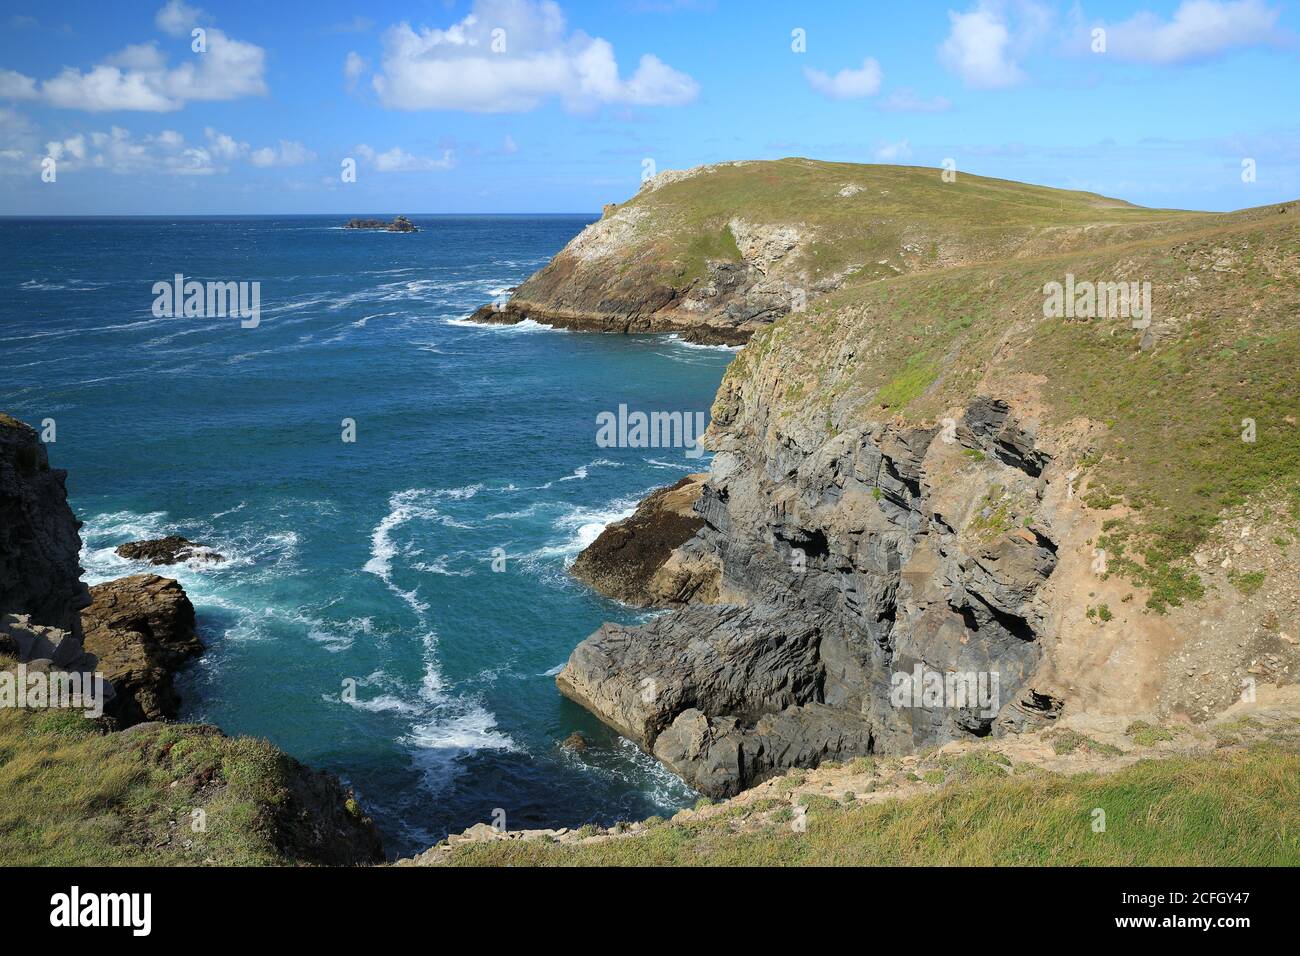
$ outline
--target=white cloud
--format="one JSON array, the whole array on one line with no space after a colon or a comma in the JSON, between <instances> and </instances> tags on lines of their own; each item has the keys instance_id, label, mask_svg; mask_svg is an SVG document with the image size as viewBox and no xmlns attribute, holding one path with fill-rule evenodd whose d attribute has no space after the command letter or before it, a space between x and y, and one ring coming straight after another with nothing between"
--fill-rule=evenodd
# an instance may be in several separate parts
<instances>
[{"instance_id":1,"label":"white cloud","mask_svg":"<svg viewBox=\"0 0 1300 956\"><path fill-rule=\"evenodd\" d=\"M250 160L254 166L263 167L279 166L284 167L300 166L315 160L315 154L298 141L292 141L280 140L277 147L266 147L253 151L250 155Z\"/></svg>"},{"instance_id":2,"label":"white cloud","mask_svg":"<svg viewBox=\"0 0 1300 956\"><path fill-rule=\"evenodd\" d=\"M269 146L254 150L247 142L239 141L210 127L205 127L206 150L217 159L227 162L245 160L258 167L287 167L304 165L316 160L316 154L298 141L279 140L278 146Z\"/></svg>"},{"instance_id":3,"label":"white cloud","mask_svg":"<svg viewBox=\"0 0 1300 956\"><path fill-rule=\"evenodd\" d=\"M968 87L980 89L995 89L1014 86L1026 78L1020 62L1050 29L1053 17L1052 9L1034 0L978 0L965 14L949 10L950 31L938 50L940 61L946 68L960 76Z\"/></svg>"},{"instance_id":4,"label":"white cloud","mask_svg":"<svg viewBox=\"0 0 1300 956\"><path fill-rule=\"evenodd\" d=\"M880 105L882 109L894 112L944 112L951 108L951 103L947 98L940 96L928 98L922 96L912 89L900 87L892 92Z\"/></svg>"},{"instance_id":5,"label":"white cloud","mask_svg":"<svg viewBox=\"0 0 1300 956\"><path fill-rule=\"evenodd\" d=\"M412 110L441 109L477 112L509 112L531 110L550 98L560 99L569 109L587 109L603 104L680 105L694 101L700 88L691 77L668 66L651 54L642 55L635 73L623 80L610 42L576 31L569 34L560 7L551 0L475 0L471 13L445 30L422 27L417 31L404 21L385 32L381 72L371 82L382 103L391 108Z\"/></svg>"},{"instance_id":6,"label":"white cloud","mask_svg":"<svg viewBox=\"0 0 1300 956\"><path fill-rule=\"evenodd\" d=\"M39 147L36 132L26 117L11 109L0 106L0 159L5 160L0 166L0 172L14 172L19 170L23 164L28 162L32 153Z\"/></svg>"},{"instance_id":7,"label":"white cloud","mask_svg":"<svg viewBox=\"0 0 1300 956\"><path fill-rule=\"evenodd\" d=\"M347 80L347 86L350 91L355 89L357 82L368 66L367 60L355 51L350 51L345 58L343 74Z\"/></svg>"},{"instance_id":8,"label":"white cloud","mask_svg":"<svg viewBox=\"0 0 1300 956\"><path fill-rule=\"evenodd\" d=\"M807 67L803 68L805 77L814 90L832 99L855 99L874 95L879 91L883 77L879 63L873 58L867 57L859 69L844 68L832 76L822 71Z\"/></svg>"},{"instance_id":9,"label":"white cloud","mask_svg":"<svg viewBox=\"0 0 1300 956\"><path fill-rule=\"evenodd\" d=\"M449 149L445 149L441 157L423 157L407 153L398 146L381 153L366 144L360 144L355 147L355 151L366 163L369 167L378 172L441 171L452 168L455 164L453 152Z\"/></svg>"},{"instance_id":10,"label":"white cloud","mask_svg":"<svg viewBox=\"0 0 1300 956\"><path fill-rule=\"evenodd\" d=\"M46 145L48 154L60 161L59 171L89 167L104 169L119 174L143 173L173 175L210 175L221 171L209 150L203 147L187 145L182 134L170 130L138 139L126 129L114 126L108 130L89 133L85 138L88 142L81 155L69 148L70 140ZM80 162L70 163L53 150L60 145Z\"/></svg>"},{"instance_id":11,"label":"white cloud","mask_svg":"<svg viewBox=\"0 0 1300 956\"><path fill-rule=\"evenodd\" d=\"M1105 25L1108 54L1124 60L1162 64L1171 64L1210 58L1235 48L1275 43L1281 39L1276 24L1282 10L1267 5L1263 0L1183 0L1168 21L1155 14L1143 11L1124 21Z\"/></svg>"},{"instance_id":12,"label":"white cloud","mask_svg":"<svg viewBox=\"0 0 1300 956\"><path fill-rule=\"evenodd\" d=\"M0 71L0 97L15 99L38 99L54 107L92 111L114 111L121 110L167 112L181 109L187 102L225 100L267 93L264 77L265 51L256 45L234 39L214 27L207 27L205 53L186 52L188 59L172 69L167 67L167 56L152 42L129 45L86 71L66 66L61 73L40 83L11 71ZM155 23L166 33L184 36L202 12L173 0L158 12Z\"/></svg>"},{"instance_id":13,"label":"white cloud","mask_svg":"<svg viewBox=\"0 0 1300 956\"><path fill-rule=\"evenodd\" d=\"M1011 33L1001 9L993 4L981 3L965 14L949 11L950 33L939 48L940 59L947 69L960 75L967 86L984 89L993 89L1017 85L1024 77L1024 73L1011 55Z\"/></svg>"},{"instance_id":14,"label":"white cloud","mask_svg":"<svg viewBox=\"0 0 1300 956\"><path fill-rule=\"evenodd\" d=\"M0 68L0 98L17 100L34 99L38 96L34 80L14 71Z\"/></svg>"},{"instance_id":15,"label":"white cloud","mask_svg":"<svg viewBox=\"0 0 1300 956\"><path fill-rule=\"evenodd\" d=\"M180 0L170 0L167 4L158 11L155 16L155 25L163 32L176 37L187 35L197 23L204 11L187 5Z\"/></svg>"},{"instance_id":16,"label":"white cloud","mask_svg":"<svg viewBox=\"0 0 1300 956\"><path fill-rule=\"evenodd\" d=\"M0 155L21 167L33 167L48 155L58 161L60 173L91 168L122 174L177 175L189 176L225 173L235 161L248 162L255 166L296 166L314 161L316 155L300 143L281 140L277 146L254 150L249 145L210 127L205 129L205 142L191 145L179 131L167 130L141 137L115 125L106 130L82 133L45 143L43 151L36 150L30 128L25 119L12 111L0 108L0 132L7 143L22 147L0 151Z\"/></svg>"},{"instance_id":17,"label":"white cloud","mask_svg":"<svg viewBox=\"0 0 1300 956\"><path fill-rule=\"evenodd\" d=\"M503 153L512 154L519 152L519 147L516 142L510 134L506 134L503 139L502 147Z\"/></svg>"},{"instance_id":18,"label":"white cloud","mask_svg":"<svg viewBox=\"0 0 1300 956\"><path fill-rule=\"evenodd\" d=\"M911 157L912 153L908 139L904 138L900 142L883 144L875 152L876 160L887 163L892 163Z\"/></svg>"}]
</instances>

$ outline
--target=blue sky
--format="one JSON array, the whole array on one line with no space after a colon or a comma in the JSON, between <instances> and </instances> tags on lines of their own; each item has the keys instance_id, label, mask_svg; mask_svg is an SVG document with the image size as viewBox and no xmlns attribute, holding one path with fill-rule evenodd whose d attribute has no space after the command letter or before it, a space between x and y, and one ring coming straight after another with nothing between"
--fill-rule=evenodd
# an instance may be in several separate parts
<instances>
[{"instance_id":1,"label":"blue sky","mask_svg":"<svg viewBox=\"0 0 1300 956\"><path fill-rule=\"evenodd\" d=\"M719 0L473 0L469 2L216 2L3 2L0 14L0 215L305 213L588 212L634 193L649 160L657 171L731 159L792 156L936 166L951 157L959 171L1095 191L1151 206L1229 209L1300 198L1300 11L1272 0L994 0L792 3ZM1243 183L1242 160L1254 160L1255 181ZM355 161L356 182L343 182L343 163Z\"/></svg>"}]
</instances>

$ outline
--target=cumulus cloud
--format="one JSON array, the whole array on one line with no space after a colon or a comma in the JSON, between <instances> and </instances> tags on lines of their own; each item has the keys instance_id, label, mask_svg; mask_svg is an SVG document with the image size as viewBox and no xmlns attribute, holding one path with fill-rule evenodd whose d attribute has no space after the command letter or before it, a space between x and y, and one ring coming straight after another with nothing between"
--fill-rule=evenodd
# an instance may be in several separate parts
<instances>
[{"instance_id":1,"label":"cumulus cloud","mask_svg":"<svg viewBox=\"0 0 1300 956\"><path fill-rule=\"evenodd\" d=\"M804 76L812 88L826 97L839 100L861 98L874 95L879 91L884 76L879 64L874 58L867 57L859 69L845 68L833 75L804 66Z\"/></svg>"},{"instance_id":2,"label":"cumulus cloud","mask_svg":"<svg viewBox=\"0 0 1300 956\"><path fill-rule=\"evenodd\" d=\"M297 141L279 140L277 147L266 147L254 151L249 157L254 166L265 167L275 166L280 167L300 166L311 162L316 158L316 154Z\"/></svg>"},{"instance_id":3,"label":"cumulus cloud","mask_svg":"<svg viewBox=\"0 0 1300 956\"><path fill-rule=\"evenodd\" d=\"M1032 0L981 0L964 14L949 10L950 32L939 48L939 59L946 68L960 76L968 87L979 89L998 89L1016 85L1024 80L1025 74L1020 61L1034 43L1047 32L1052 16L1050 9Z\"/></svg>"},{"instance_id":4,"label":"cumulus cloud","mask_svg":"<svg viewBox=\"0 0 1300 956\"><path fill-rule=\"evenodd\" d=\"M445 149L440 157L424 157L409 153L396 146L384 152L379 152L366 144L358 144L354 150L370 168L377 172L443 171L452 168L455 164L454 153L449 149Z\"/></svg>"},{"instance_id":5,"label":"cumulus cloud","mask_svg":"<svg viewBox=\"0 0 1300 956\"><path fill-rule=\"evenodd\" d=\"M282 167L303 165L314 160L316 155L301 143L281 140L276 146L258 149L210 127L205 129L203 142L191 143L178 131L170 129L140 137L118 126L47 141L42 149L37 149L30 126L24 118L10 110L0 108L0 133L10 148L0 151L0 155L14 165L4 167L8 171L34 168L46 157L56 159L60 173L88 169L99 169L119 174L176 175L182 176L209 175L227 172L233 163L242 162L261 167Z\"/></svg>"},{"instance_id":6,"label":"cumulus cloud","mask_svg":"<svg viewBox=\"0 0 1300 956\"><path fill-rule=\"evenodd\" d=\"M1168 21L1151 12L1139 12L1129 19L1113 24L1101 24L1106 29L1107 53L1120 59L1158 64L1171 64L1208 59L1234 49L1281 42L1277 24L1282 9L1270 6L1261 0L1183 0Z\"/></svg>"},{"instance_id":7,"label":"cumulus cloud","mask_svg":"<svg viewBox=\"0 0 1300 956\"><path fill-rule=\"evenodd\" d=\"M155 14L155 23L159 30L172 36L183 36L190 33L194 26L203 15L203 11L195 7L191 7L179 0L171 0Z\"/></svg>"},{"instance_id":8,"label":"cumulus cloud","mask_svg":"<svg viewBox=\"0 0 1300 956\"><path fill-rule=\"evenodd\" d=\"M410 110L443 109L476 112L514 112L530 110L550 99L558 99L571 109L588 109L604 104L642 105L683 105L696 99L700 88L693 79L650 54L643 55L631 76L623 79L611 43L578 31L569 33L561 8L551 0L476 0L467 17L445 29L413 28L405 21L385 31L381 71L371 80L381 103L390 108Z\"/></svg>"},{"instance_id":9,"label":"cumulus cloud","mask_svg":"<svg viewBox=\"0 0 1300 956\"><path fill-rule=\"evenodd\" d=\"M37 99L38 94L34 80L14 71L0 68L0 98L15 100Z\"/></svg>"},{"instance_id":10,"label":"cumulus cloud","mask_svg":"<svg viewBox=\"0 0 1300 956\"><path fill-rule=\"evenodd\" d=\"M86 71L66 66L60 74L42 82L11 71L0 71L0 97L15 99L37 99L53 107L91 111L113 111L122 110L164 112L180 110L187 102L225 100L265 94L265 51L259 46L231 38L215 27L206 27L206 50L202 53L185 52L188 59L174 67L168 67L168 57L154 41L129 45ZM154 20L159 29L171 36L186 36L204 13L177 0L173 0L159 10Z\"/></svg>"}]
</instances>

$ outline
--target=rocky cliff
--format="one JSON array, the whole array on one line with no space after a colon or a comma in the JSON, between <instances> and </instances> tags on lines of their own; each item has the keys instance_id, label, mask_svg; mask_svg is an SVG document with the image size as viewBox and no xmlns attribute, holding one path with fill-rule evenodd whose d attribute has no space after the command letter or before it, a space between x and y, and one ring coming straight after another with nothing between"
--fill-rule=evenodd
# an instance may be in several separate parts
<instances>
[{"instance_id":1,"label":"rocky cliff","mask_svg":"<svg viewBox=\"0 0 1300 956\"><path fill-rule=\"evenodd\" d=\"M1294 212L1287 205L1212 217L1137 208L1098 197L969 178L948 184L937 171L828 166L820 172L862 187L789 207L769 231L832 220L817 207L891 194L917 211L873 240L880 270L842 268L855 253L820 250L839 278L802 312L788 311L752 336L727 373L714 407L708 444L717 452L694 509L702 526L660 563L636 552L618 593L647 594L649 581L671 572L690 605L637 627L607 625L580 644L556 681L560 688L710 796L731 794L793 768L854 755L906 753L951 741L1018 733L1050 724L1063 713L1158 713L1202 720L1235 701L1248 681L1289 682L1299 665L1293 624L1300 616L1294 523L1300 519L1300 384L1294 376L1300 333L1291 319L1300 297L1300 244ZM556 304L587 296L597 262L631 256L635 268L671 270L615 222L616 211L518 291ZM1045 292L1072 277L1151 284L1154 306L1146 317L1104 313L1076 320L1046 315ZM752 195L786 172L778 163L740 167ZM1238 434L1243 421L1269 422L1266 449ZM665 183L656 201L689 207L699 199ZM584 261L579 253L598 239L603 252ZM927 256L910 251L922 241L936 244ZM727 259L706 256L705 272Z\"/></svg>"},{"instance_id":2,"label":"rocky cliff","mask_svg":"<svg viewBox=\"0 0 1300 956\"><path fill-rule=\"evenodd\" d=\"M624 333L671 332L695 343L739 345L788 314L802 314L815 300L847 284L1124 239L1135 229L1152 229L1148 211L1103 197L972 177L962 179L961 196L924 187L914 169L786 159L774 162L734 162L660 173L646 180L632 200L606 206L601 219L585 228L546 266L516 289L509 300L484 306L473 315L476 322L513 323L528 319L563 328ZM1166 213L1166 226L1184 214Z\"/></svg>"},{"instance_id":3,"label":"rocky cliff","mask_svg":"<svg viewBox=\"0 0 1300 956\"><path fill-rule=\"evenodd\" d=\"M29 615L38 623L80 634L80 610L91 603L87 587L81 583L79 523L73 517L67 505L66 472L50 468L46 448L33 428L0 412L0 611Z\"/></svg>"}]
</instances>

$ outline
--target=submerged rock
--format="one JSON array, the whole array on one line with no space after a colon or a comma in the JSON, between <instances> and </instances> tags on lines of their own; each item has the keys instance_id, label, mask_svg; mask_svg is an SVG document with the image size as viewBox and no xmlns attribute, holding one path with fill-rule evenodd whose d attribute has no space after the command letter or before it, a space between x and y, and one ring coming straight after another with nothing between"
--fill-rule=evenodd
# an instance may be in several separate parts
<instances>
[{"instance_id":1,"label":"submerged rock","mask_svg":"<svg viewBox=\"0 0 1300 956\"><path fill-rule=\"evenodd\" d=\"M127 543L116 547L115 552L118 556L132 560L142 560L154 565L170 565L192 560L215 562L223 562L225 557L201 544L194 543L179 535L171 535L161 538Z\"/></svg>"},{"instance_id":2,"label":"submerged rock","mask_svg":"<svg viewBox=\"0 0 1300 956\"><path fill-rule=\"evenodd\" d=\"M560 743L562 749L574 752L584 752L590 748L590 742L586 736L579 731L574 731Z\"/></svg>"}]
</instances>

